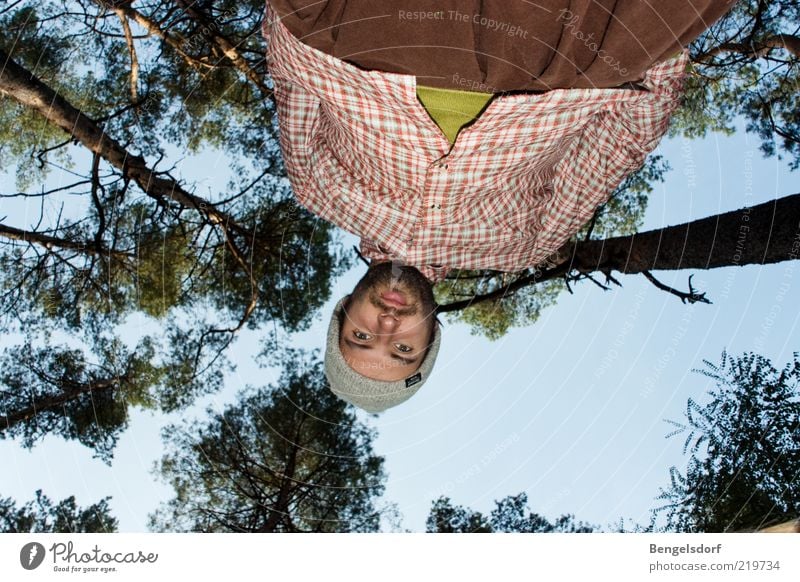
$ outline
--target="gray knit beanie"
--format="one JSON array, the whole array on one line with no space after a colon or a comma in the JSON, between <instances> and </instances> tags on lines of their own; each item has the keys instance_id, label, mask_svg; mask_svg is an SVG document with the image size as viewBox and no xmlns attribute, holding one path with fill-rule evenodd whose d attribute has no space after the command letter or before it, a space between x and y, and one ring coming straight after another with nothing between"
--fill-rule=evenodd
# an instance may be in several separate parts
<instances>
[{"instance_id":1,"label":"gray knit beanie","mask_svg":"<svg viewBox=\"0 0 800 582\"><path fill-rule=\"evenodd\" d=\"M342 399L371 413L377 413L402 403L415 394L428 378L434 366L441 342L440 324L435 323L434 338L420 367L409 377L398 381L384 381L371 379L353 370L346 362L339 347L340 331L340 315L347 295L337 303L333 311L328 330L325 357L325 370L332 392Z\"/></svg>"}]
</instances>

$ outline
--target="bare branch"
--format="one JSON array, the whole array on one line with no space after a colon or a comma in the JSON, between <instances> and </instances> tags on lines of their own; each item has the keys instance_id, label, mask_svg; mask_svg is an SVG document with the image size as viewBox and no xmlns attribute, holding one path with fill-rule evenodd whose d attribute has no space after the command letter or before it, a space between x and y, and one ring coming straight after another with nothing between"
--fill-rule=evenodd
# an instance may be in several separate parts
<instances>
[{"instance_id":1,"label":"bare branch","mask_svg":"<svg viewBox=\"0 0 800 582\"><path fill-rule=\"evenodd\" d=\"M70 138L53 146L44 149L39 151L36 155L39 162L39 167L41 168L45 166L46 162L45 158L46 154L52 151L57 150L73 142L73 140L70 136Z\"/></svg>"},{"instance_id":2,"label":"bare branch","mask_svg":"<svg viewBox=\"0 0 800 582\"><path fill-rule=\"evenodd\" d=\"M16 198L14 197L32 198L45 197L60 191L67 191L79 186L90 184L92 180L83 180L65 186L53 188L53 189L36 193L19 192L12 194L0 194L0 198Z\"/></svg>"},{"instance_id":3,"label":"bare branch","mask_svg":"<svg viewBox=\"0 0 800 582\"><path fill-rule=\"evenodd\" d=\"M146 30L149 36L155 36L159 38L169 46L190 66L195 69L212 69L215 65L203 61L188 54L182 47L187 43L179 35L171 33L162 29L159 24L135 9L129 4L113 6L115 12L123 14L126 19L132 20ZM108 0L96 0L94 1L104 8L108 6Z\"/></svg>"},{"instance_id":4,"label":"bare branch","mask_svg":"<svg viewBox=\"0 0 800 582\"><path fill-rule=\"evenodd\" d=\"M608 292L611 288L603 284L598 281L588 273L579 273L573 280L578 280L587 279L603 290Z\"/></svg>"},{"instance_id":5,"label":"bare branch","mask_svg":"<svg viewBox=\"0 0 800 582\"><path fill-rule=\"evenodd\" d=\"M683 303L689 303L691 304L699 302L709 304L712 302L706 298L704 293L697 293L694 289L691 283L692 275L689 276L688 287L689 285L689 292L687 293L679 291L664 284L659 281L648 271L644 271L643 274L646 278L658 288L674 295L680 298Z\"/></svg>"},{"instance_id":6,"label":"bare branch","mask_svg":"<svg viewBox=\"0 0 800 582\"><path fill-rule=\"evenodd\" d=\"M763 58L770 50L777 49L785 49L795 57L800 59L800 37L792 35L783 34L779 34L767 38L761 41L756 41L749 43L724 43L714 48L703 55L708 58L713 57L725 52L732 52L756 58Z\"/></svg>"},{"instance_id":7,"label":"bare branch","mask_svg":"<svg viewBox=\"0 0 800 582\"><path fill-rule=\"evenodd\" d=\"M130 86L131 100L134 103L138 101L138 88L139 66L133 38L129 23L124 10L121 6L114 6L113 9L119 18L121 22L125 36L131 60Z\"/></svg>"},{"instance_id":8,"label":"bare branch","mask_svg":"<svg viewBox=\"0 0 800 582\"><path fill-rule=\"evenodd\" d=\"M95 236L95 248L99 250L102 249L102 239L106 226L105 210L100 200L97 192L101 186L99 178L99 156L95 153L93 157L91 173L92 179L92 183L91 194L93 203L98 214L98 227Z\"/></svg>"},{"instance_id":9,"label":"bare branch","mask_svg":"<svg viewBox=\"0 0 800 582\"><path fill-rule=\"evenodd\" d=\"M562 264L550 269L542 270L535 270L530 274L520 277L509 284L484 295L477 295L467 300L454 302L449 304L441 305L437 307L437 313L443 313L461 310L481 302L501 299L524 287L529 286L564 275L568 270L568 265Z\"/></svg>"},{"instance_id":10,"label":"bare branch","mask_svg":"<svg viewBox=\"0 0 800 582\"><path fill-rule=\"evenodd\" d=\"M357 255L360 260L368 267L369 267L370 263L370 261L364 257L357 246L354 246L353 248Z\"/></svg>"}]
</instances>

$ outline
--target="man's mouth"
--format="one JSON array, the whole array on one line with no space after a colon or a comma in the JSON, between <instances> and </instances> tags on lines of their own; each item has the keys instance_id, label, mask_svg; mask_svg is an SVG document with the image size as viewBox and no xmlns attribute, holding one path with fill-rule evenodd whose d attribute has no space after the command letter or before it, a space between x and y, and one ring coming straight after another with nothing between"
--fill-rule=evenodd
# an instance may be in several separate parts
<instances>
[{"instance_id":1,"label":"man's mouth","mask_svg":"<svg viewBox=\"0 0 800 582\"><path fill-rule=\"evenodd\" d=\"M383 302L392 307L402 308L407 306L406 299L404 294L396 291L389 291L381 294L380 296Z\"/></svg>"}]
</instances>

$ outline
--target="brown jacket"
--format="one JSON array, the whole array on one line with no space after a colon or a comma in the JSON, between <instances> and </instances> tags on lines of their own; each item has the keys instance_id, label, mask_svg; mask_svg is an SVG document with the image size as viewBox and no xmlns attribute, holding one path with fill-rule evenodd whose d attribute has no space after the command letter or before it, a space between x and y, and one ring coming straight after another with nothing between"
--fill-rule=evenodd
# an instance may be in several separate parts
<instances>
[{"instance_id":1,"label":"brown jacket","mask_svg":"<svg viewBox=\"0 0 800 582\"><path fill-rule=\"evenodd\" d=\"M422 85L497 93L516 90L544 91L556 88L610 88L637 81L650 66L677 53L726 12L733 3L725 0L660 0L653 2L628 0L405 0L401 2L366 0L268 0L289 30L305 44L366 69L415 75Z\"/></svg>"}]
</instances>

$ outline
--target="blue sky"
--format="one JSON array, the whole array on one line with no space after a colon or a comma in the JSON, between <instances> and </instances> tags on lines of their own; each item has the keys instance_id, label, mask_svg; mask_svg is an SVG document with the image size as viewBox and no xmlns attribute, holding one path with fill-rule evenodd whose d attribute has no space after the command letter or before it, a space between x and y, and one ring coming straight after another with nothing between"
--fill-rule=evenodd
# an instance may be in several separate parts
<instances>
[{"instance_id":1,"label":"blue sky","mask_svg":"<svg viewBox=\"0 0 800 582\"><path fill-rule=\"evenodd\" d=\"M682 438L664 439L670 428L663 419L681 420L689 396L701 400L711 381L691 371L706 359L717 363L723 350L736 354L752 349L782 366L798 348L800 311L789 299L799 297L800 269L796 261L774 265L735 267L706 271L656 273L662 282L684 290L690 273L696 288L706 292L714 304L689 306L652 286L643 276L619 276L624 287L605 292L588 282L575 287L573 295L564 293L533 327L515 329L495 343L472 335L464 325L446 323L436 372L412 401L367 421L378 429L377 452L385 456L388 479L384 500L396 504L406 529L421 531L433 498L446 493L456 502L488 513L495 499L525 491L532 509L550 518L573 512L578 519L605 526L624 518L646 523L660 486L668 486L670 465L683 466ZM108 495L122 531L146 531L147 514L170 496L170 488L156 481L150 470L162 454L160 431L165 424L201 414L206 405L221 409L245 385L264 385L277 380L279 369L257 369L251 358L259 349L257 334L243 332L231 353L238 370L228 376L224 392L201 399L189 413L169 417L136 411L117 448L111 468L92 458L89 449L50 436L29 452L12 441L0 441L0 453L5 469L0 475L0 495L27 502L39 487L54 500L73 494L83 506ZM673 168L651 195L644 230L671 225L798 192L798 180L779 159L762 159L755 138L741 133L731 137L712 135L703 140L666 139L659 148ZM365 269L359 265L335 283L334 296L309 329L285 340L309 349L322 347L329 311L340 296L348 292ZM225 159L208 154L183 162L180 172L190 180L203 173L213 183L228 172ZM10 225L23 225L28 208L6 204L0 210ZM145 321L130 321L132 327L147 325ZM348 247L357 240L346 234ZM5 176L3 191L11 187Z\"/></svg>"}]
</instances>

